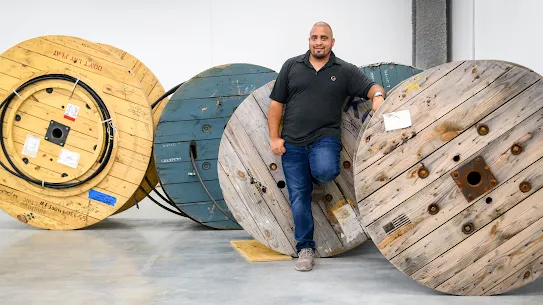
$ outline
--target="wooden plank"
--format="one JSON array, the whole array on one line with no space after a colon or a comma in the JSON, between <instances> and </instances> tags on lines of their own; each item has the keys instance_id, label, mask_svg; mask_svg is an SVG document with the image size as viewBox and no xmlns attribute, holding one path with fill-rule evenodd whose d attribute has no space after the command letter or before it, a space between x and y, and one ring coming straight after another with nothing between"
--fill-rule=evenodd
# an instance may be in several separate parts
<instances>
[{"instance_id":1,"label":"wooden plank","mask_svg":"<svg viewBox=\"0 0 543 305\"><path fill-rule=\"evenodd\" d=\"M394 150L434 122L442 117L471 97L488 86L513 66L507 64L481 61L467 62L451 72L424 91L424 94L418 95L401 106L400 110L408 109L411 114L412 126L405 129L381 133L384 129L383 111L381 106L377 114L373 119L380 118L374 125L371 121L363 136L367 140L365 149L358 152L357 161L357 174L366 168ZM477 71L470 75L472 82L461 82L466 70ZM458 83L458 86L444 86L448 83ZM424 72L421 76L422 78L428 72ZM398 143L397 138L403 140Z\"/></svg>"},{"instance_id":2,"label":"wooden plank","mask_svg":"<svg viewBox=\"0 0 543 305\"><path fill-rule=\"evenodd\" d=\"M228 123L229 117L224 117L222 118L218 118L202 120L179 121L175 122L161 122L161 128L157 132L155 136L155 141L158 143L165 143L181 141L190 141L194 139L208 140L215 139L220 139L227 123Z\"/></svg>"},{"instance_id":3,"label":"wooden plank","mask_svg":"<svg viewBox=\"0 0 543 305\"><path fill-rule=\"evenodd\" d=\"M284 261L288 261L292 260L292 256L284 255L273 250L259 242L255 240L233 240L229 243L231 243L232 247L241 254L244 258L250 262L261 262Z\"/></svg>"},{"instance_id":4,"label":"wooden plank","mask_svg":"<svg viewBox=\"0 0 543 305\"><path fill-rule=\"evenodd\" d=\"M181 183L167 184L162 183L162 187L169 197L182 208L183 204L190 203L195 203L205 201L209 201L209 197L199 182L189 182L185 183ZM218 187L218 180L210 180L208 181L204 181L208 190L212 196L214 200L223 200L221 190L219 185Z\"/></svg>"},{"instance_id":5,"label":"wooden plank","mask_svg":"<svg viewBox=\"0 0 543 305\"><path fill-rule=\"evenodd\" d=\"M540 148L543 143L543 135L539 132L543 125L543 83L540 76L527 69L514 64L492 61L469 61L452 70L443 66L433 68L416 76L422 80L446 68L449 72L405 103L402 89L405 83L395 88L384 104L396 104L392 110L410 109L413 125L407 129L369 134L372 127L376 130L379 118L373 118L363 136L371 135L371 139L364 138L360 143L355 166L355 183L362 221L369 235L383 254L401 271L422 284L442 292L461 295L476 295L501 293L518 286L511 278L531 264L537 257L543 214L540 207L543 188L543 153ZM417 134L415 138L401 139L402 133L412 130ZM470 181L473 170L482 176L482 181ZM404 140L387 151L380 151L395 140ZM368 156L368 163L359 168L360 156ZM467 167L478 159L485 164L481 167ZM531 190L523 191L520 185L525 182L531 183ZM417 172L424 167L429 171L428 177L422 176ZM522 151L519 155L511 148L520 144ZM478 128L486 125L488 133L479 133ZM435 104L430 112L426 110L428 101ZM495 182L491 183L486 171L490 171ZM367 153L375 145L379 146L374 152ZM453 99L449 98L453 92L459 92ZM452 173L460 173L457 180ZM383 116L380 109L376 116ZM508 282L506 289L502 282Z\"/></svg>"},{"instance_id":6,"label":"wooden plank","mask_svg":"<svg viewBox=\"0 0 543 305\"><path fill-rule=\"evenodd\" d=\"M220 65L202 72L195 76L195 78L205 78L225 76L243 75L252 74L275 73L274 71L264 67L256 65L246 64L241 65L239 64L226 64L224 65Z\"/></svg>"},{"instance_id":7,"label":"wooden plank","mask_svg":"<svg viewBox=\"0 0 543 305\"><path fill-rule=\"evenodd\" d=\"M541 277L543 269L543 256L539 256L538 258L520 270L515 274L512 275L504 281L485 292L485 295L492 295L505 293L505 292L519 288L529 284L535 281Z\"/></svg>"},{"instance_id":8,"label":"wooden plank","mask_svg":"<svg viewBox=\"0 0 543 305\"><path fill-rule=\"evenodd\" d=\"M185 82L176 92L172 98L172 100L186 100L215 98L247 95L276 77L276 72L267 72L265 73L230 75L226 75L209 78L193 78L189 81Z\"/></svg>"},{"instance_id":9,"label":"wooden plank","mask_svg":"<svg viewBox=\"0 0 543 305\"><path fill-rule=\"evenodd\" d=\"M242 95L240 96L232 96L220 98L201 98L189 100L184 100L183 107L177 107L172 109L160 118L160 122L174 122L186 120L199 120L217 118L227 118L231 116L235 109L243 100L247 98L247 95ZM181 100L176 100L172 98L172 103L176 103Z\"/></svg>"},{"instance_id":10,"label":"wooden plank","mask_svg":"<svg viewBox=\"0 0 543 305\"><path fill-rule=\"evenodd\" d=\"M164 184L192 182L199 182L198 178L192 174L194 171L191 161L187 162L171 163L160 164L157 168L157 171L165 178L160 181ZM195 162L201 177L205 181L214 180L218 179L217 164L217 159L211 159L209 160L199 160Z\"/></svg>"},{"instance_id":11,"label":"wooden plank","mask_svg":"<svg viewBox=\"0 0 543 305\"><path fill-rule=\"evenodd\" d=\"M228 178L239 196L243 200L230 202L227 197L225 200L235 216L236 214L245 209L250 210L249 214L258 215L258 218L253 217L258 227L254 227L246 226L251 223L244 223L244 229L249 232L263 232L265 239L259 241L277 251L281 253L295 253L295 244L289 236L293 236L293 226L292 222L285 222L290 218L286 217L279 218L280 224L276 219L276 215L291 212L287 209L283 209L276 205L262 204L267 202L261 189L257 189L254 184L246 183L239 183L250 179L247 169L235 152L229 140L225 140L220 143L221 158L225 158L226 162L219 161L220 167ZM259 234L254 233L253 238L258 238ZM235 205L241 205L241 208L236 208ZM225 176L218 175L220 179ZM251 212L250 206L253 210Z\"/></svg>"},{"instance_id":12,"label":"wooden plank","mask_svg":"<svg viewBox=\"0 0 543 305\"><path fill-rule=\"evenodd\" d=\"M390 139L399 146L391 152L356 175L355 184L362 186L357 189L357 198L366 199L362 207L364 216L363 222L367 224L383 215L383 210L379 204L387 200L386 208L392 207L407 199L441 175L447 168L442 168L445 161L449 169L457 165L453 158L457 154L462 160L470 156L469 151L474 152L489 143L490 139L500 135L494 130L505 131L498 121L489 138L485 137L479 140L475 124L519 94L534 84L539 79L535 74L518 68L513 68L495 81L489 86L468 99L462 104L423 130L415 131L416 137L409 140L409 131L402 132ZM455 143L467 143L465 136L453 139L469 129L472 139L478 139L468 152L462 144L451 145L458 153L451 156L449 150L439 148L454 139ZM420 179L412 174L414 170L420 168L421 163L433 173L431 179ZM507 108L514 107L514 102L527 97L536 87L513 101ZM385 193L383 187L393 180L393 184L385 188L397 190L392 194ZM506 111L502 111L502 119L510 114ZM442 153L427 157L432 153L437 150ZM400 178L398 182L394 181L396 177ZM380 192L375 191L381 188Z\"/></svg>"},{"instance_id":13,"label":"wooden plank","mask_svg":"<svg viewBox=\"0 0 543 305\"><path fill-rule=\"evenodd\" d=\"M271 244L278 246L280 244L284 244L287 248L292 249L284 234L279 234L278 238L271 234L270 232L280 232L278 227L271 220L273 220L273 214L263 206L257 208L266 216L258 219L255 218L252 210L247 208L237 209L230 212L237 222L237 227L240 228L240 226L244 228L256 228L253 232L260 242L267 246ZM223 167L219 165L218 172L219 178L221 181L221 187L225 200L237 205L243 205L247 202L252 202L247 200L247 199L251 200L251 197L245 198L240 196L240 194L237 189L238 186L233 184L231 181L242 177L228 175ZM234 223L229 219L226 223L220 224L226 227L231 228Z\"/></svg>"},{"instance_id":14,"label":"wooden plank","mask_svg":"<svg viewBox=\"0 0 543 305\"><path fill-rule=\"evenodd\" d=\"M432 169L433 175L425 179L417 179L416 173L420 166L412 167L405 176L398 177L391 183L390 187L400 189L399 193L406 189L413 189L414 193L434 183L435 188L438 184L434 182L439 176L446 180L447 174L458 165L450 156L462 155L462 159L468 158L474 154L479 153L481 148L498 138L515 126L534 114L542 105L531 102L535 99L543 99L543 91L539 85L523 92L501 108L485 118L484 122L493 131L484 137L479 136L476 130L472 129L452 140L449 145L442 147L425 160L425 166ZM368 230L372 232L376 244L387 238L381 229L383 225L391 221L394 213L404 213L410 217L419 221L421 225L416 225L410 230L403 230L402 234L393 240L389 238L387 244L382 250L393 256L406 248L416 241L441 225L448 219L445 215L433 216L427 214L422 205L418 205L418 208L404 208L410 201L405 201L392 212L384 216L369 226ZM514 119L506 119L512 113L518 113ZM386 201L394 205L395 196ZM411 200L421 200L417 196ZM431 225L426 221L432 221ZM465 203L461 206L465 208Z\"/></svg>"},{"instance_id":15,"label":"wooden plank","mask_svg":"<svg viewBox=\"0 0 543 305\"><path fill-rule=\"evenodd\" d=\"M543 114L543 110L534 115L499 138L492 142L477 154L482 157L491 169L497 181L504 181L508 178L537 160L541 157L540 145L543 145L543 134L532 134L543 126L543 122L538 122ZM418 269L449 248L448 240L424 248L414 247L410 247L392 260L395 262L399 262L407 256L411 257L408 267L402 268L406 273L410 274ZM456 185L452 179L449 171L449 175L445 175L434 184L428 185L428 189L442 188L441 194L448 194L438 201L441 206L451 209L463 204L466 200L461 193L457 191ZM525 145L525 151L522 155L522 158L515 158L508 149L517 141ZM419 203L425 202L428 207L428 198L432 196L431 192L420 192ZM412 252L424 252L423 257L418 257ZM459 234L463 234L458 228L454 233ZM509 155L510 160L505 159L503 155ZM484 212L478 211L478 213L484 216ZM474 158L469 158L467 162ZM494 213L492 217L497 217ZM450 217L451 213L446 215ZM425 243L429 243L426 239Z\"/></svg>"},{"instance_id":16,"label":"wooden plank","mask_svg":"<svg viewBox=\"0 0 543 305\"><path fill-rule=\"evenodd\" d=\"M541 253L541 244L543 219L540 219L528 226L523 231L518 231L523 224L516 225L502 226L501 223L496 222L494 226L506 229L506 231L495 231L492 235L488 237L492 246L500 245L480 258L473 255L474 253L468 252L469 257L475 257L475 263L473 258L471 260L472 264L448 279L439 285L440 289L454 294L457 290L463 294L483 294L503 278L507 278L503 273L508 273L512 274L528 265L532 259ZM503 234L516 231L520 232L509 239L505 238ZM462 261L463 257L456 257ZM472 249L478 252L483 253L476 249ZM515 268L509 268L515 264Z\"/></svg>"}]
</instances>

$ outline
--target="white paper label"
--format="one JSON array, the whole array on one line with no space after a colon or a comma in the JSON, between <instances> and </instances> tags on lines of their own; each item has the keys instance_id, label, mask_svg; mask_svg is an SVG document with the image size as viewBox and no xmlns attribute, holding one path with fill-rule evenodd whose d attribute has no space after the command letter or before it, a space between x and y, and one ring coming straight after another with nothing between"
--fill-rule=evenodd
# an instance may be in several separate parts
<instances>
[{"instance_id":1,"label":"white paper label","mask_svg":"<svg viewBox=\"0 0 543 305\"><path fill-rule=\"evenodd\" d=\"M79 107L72 104L68 104L66 107L66 109L63 117L72 121L76 121L75 120L77 117L79 111Z\"/></svg>"},{"instance_id":2,"label":"white paper label","mask_svg":"<svg viewBox=\"0 0 543 305\"><path fill-rule=\"evenodd\" d=\"M73 168L77 168L79 161L80 157L80 153L73 152L63 148L64 149L61 149L59 157L57 162L68 166Z\"/></svg>"},{"instance_id":3,"label":"white paper label","mask_svg":"<svg viewBox=\"0 0 543 305\"><path fill-rule=\"evenodd\" d=\"M385 126L385 130L388 131L400 129L410 127L412 124L411 118L409 110L403 110L401 111L383 114L384 122Z\"/></svg>"},{"instance_id":4,"label":"white paper label","mask_svg":"<svg viewBox=\"0 0 543 305\"><path fill-rule=\"evenodd\" d=\"M338 221L339 224L342 229L345 236L347 242L350 242L355 239L360 235L363 234L363 230L361 226L351 205L350 204L346 204L341 207L333 211L333 213Z\"/></svg>"},{"instance_id":5,"label":"white paper label","mask_svg":"<svg viewBox=\"0 0 543 305\"><path fill-rule=\"evenodd\" d=\"M38 137L31 135L27 135L26 138L22 152L23 155L29 156L33 158L36 158L38 150L39 150L40 143L40 139Z\"/></svg>"}]
</instances>

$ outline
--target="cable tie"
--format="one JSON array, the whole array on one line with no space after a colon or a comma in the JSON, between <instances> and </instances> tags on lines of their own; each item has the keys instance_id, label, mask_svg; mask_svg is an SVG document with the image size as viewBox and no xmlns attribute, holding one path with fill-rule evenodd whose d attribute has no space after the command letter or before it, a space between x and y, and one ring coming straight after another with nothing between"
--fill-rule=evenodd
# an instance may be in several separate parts
<instances>
[{"instance_id":1,"label":"cable tie","mask_svg":"<svg viewBox=\"0 0 543 305\"><path fill-rule=\"evenodd\" d=\"M13 93L21 99L24 99L14 90L16 89L13 89Z\"/></svg>"}]
</instances>

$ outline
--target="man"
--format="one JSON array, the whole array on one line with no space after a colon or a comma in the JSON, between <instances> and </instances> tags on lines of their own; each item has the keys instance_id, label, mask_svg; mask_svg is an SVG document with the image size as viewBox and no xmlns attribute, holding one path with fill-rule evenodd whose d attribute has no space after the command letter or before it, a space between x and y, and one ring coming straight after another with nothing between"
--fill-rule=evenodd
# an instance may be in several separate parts
<instances>
[{"instance_id":1,"label":"man","mask_svg":"<svg viewBox=\"0 0 543 305\"><path fill-rule=\"evenodd\" d=\"M311 207L313 184L319 189L323 184L334 180L340 174L341 128L342 107L346 96L356 96L371 100L374 113L384 101L385 95L384 88L374 83L361 72L359 68L336 57L332 51L335 41L331 27L327 23L319 22L312 27L309 39L309 49L305 54L287 60L282 67L270 96L271 101L268 113L268 120L271 149L274 154L282 156L282 161L295 227L296 248L298 256L295 269L299 271L310 271L314 264L315 243L313 239L313 219ZM279 126L283 117L283 128L280 135Z\"/></svg>"}]
</instances>

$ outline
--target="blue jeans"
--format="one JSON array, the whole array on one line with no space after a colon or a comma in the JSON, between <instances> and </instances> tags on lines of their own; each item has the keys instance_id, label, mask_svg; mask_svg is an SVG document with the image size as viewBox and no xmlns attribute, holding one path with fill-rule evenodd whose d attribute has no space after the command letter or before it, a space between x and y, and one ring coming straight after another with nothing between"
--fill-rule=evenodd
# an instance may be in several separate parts
<instances>
[{"instance_id":1,"label":"blue jeans","mask_svg":"<svg viewBox=\"0 0 543 305\"><path fill-rule=\"evenodd\" d=\"M295 228L295 239L297 242L296 248L297 252L304 248L310 248L315 249L315 243L313 239L314 226L311 205L312 198L313 182L320 184L326 183L334 180L340 174L340 153L342 148L340 140L332 136L319 139L311 145L303 146L296 146L285 143L286 152L282 155L282 164L289 196Z\"/></svg>"}]
</instances>

